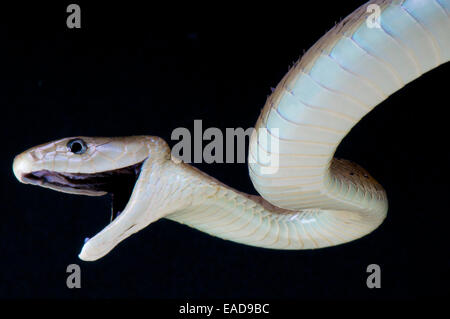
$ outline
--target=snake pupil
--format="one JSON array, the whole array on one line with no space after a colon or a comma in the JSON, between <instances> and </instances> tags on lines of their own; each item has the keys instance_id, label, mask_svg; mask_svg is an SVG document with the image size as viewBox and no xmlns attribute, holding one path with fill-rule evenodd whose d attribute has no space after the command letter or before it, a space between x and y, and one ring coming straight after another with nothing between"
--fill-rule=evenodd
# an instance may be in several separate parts
<instances>
[{"instance_id":1,"label":"snake pupil","mask_svg":"<svg viewBox=\"0 0 450 319\"><path fill-rule=\"evenodd\" d=\"M83 154L86 150L86 145L84 141L80 139L76 139L68 142L67 146L71 152L72 152L75 154Z\"/></svg>"}]
</instances>

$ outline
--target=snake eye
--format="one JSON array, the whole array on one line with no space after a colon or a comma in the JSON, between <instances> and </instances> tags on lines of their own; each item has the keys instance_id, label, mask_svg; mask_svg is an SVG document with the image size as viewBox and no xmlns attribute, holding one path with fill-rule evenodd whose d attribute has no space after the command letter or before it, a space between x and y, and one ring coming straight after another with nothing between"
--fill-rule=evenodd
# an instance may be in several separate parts
<instances>
[{"instance_id":1,"label":"snake eye","mask_svg":"<svg viewBox=\"0 0 450 319\"><path fill-rule=\"evenodd\" d=\"M69 151L75 154L84 154L87 148L86 143L81 139L72 139L74 140L70 140L67 144Z\"/></svg>"}]
</instances>

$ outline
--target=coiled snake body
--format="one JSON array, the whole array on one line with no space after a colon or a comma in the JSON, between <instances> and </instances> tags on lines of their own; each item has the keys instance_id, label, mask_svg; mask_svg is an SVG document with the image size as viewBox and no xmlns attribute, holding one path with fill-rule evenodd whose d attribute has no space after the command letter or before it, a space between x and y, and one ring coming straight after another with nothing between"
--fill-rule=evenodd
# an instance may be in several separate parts
<instances>
[{"instance_id":1,"label":"coiled snake body","mask_svg":"<svg viewBox=\"0 0 450 319\"><path fill-rule=\"evenodd\" d=\"M335 151L340 142L360 119L391 94L426 72L450 60L450 0L374 0L362 6L338 24L318 41L289 71L268 99L255 127L255 132L250 139L249 162L249 173L255 187L262 197L244 194L225 185L189 165L173 159L167 144L160 138L148 136L136 136L120 138L93 138L87 137L65 138L32 148L16 157L13 166L14 173L20 181L70 193L98 196L110 193L114 196L111 223L85 243L79 256L82 260L95 260L105 255L121 241L160 218L165 218L182 223L221 238L249 245L278 249L311 249L341 244L361 237L377 228L385 218L388 206L385 191L364 169L348 161L333 159ZM367 23L370 13L367 9L369 5L377 5L381 14L379 27Z\"/></svg>"}]
</instances>

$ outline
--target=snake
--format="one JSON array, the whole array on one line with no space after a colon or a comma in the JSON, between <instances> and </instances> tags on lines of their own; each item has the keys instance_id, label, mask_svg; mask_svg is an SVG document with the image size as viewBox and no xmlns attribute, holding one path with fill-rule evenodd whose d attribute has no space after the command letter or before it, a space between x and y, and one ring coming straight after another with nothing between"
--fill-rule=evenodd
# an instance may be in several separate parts
<instances>
[{"instance_id":1,"label":"snake","mask_svg":"<svg viewBox=\"0 0 450 319\"><path fill-rule=\"evenodd\" d=\"M91 238L86 238L78 258L87 261L98 260L131 235L162 218L183 224L222 239L257 247L285 250L317 249L350 242L374 231L387 218L388 202L385 190L366 170L351 161L333 158L341 141L359 121L377 105L414 79L450 60L450 0L373 0L364 4L337 24L314 44L289 70L269 96L250 137L247 158L249 175L258 195L246 194L224 184L189 164L174 157L168 144L157 136L95 137L78 136L60 139L28 149L14 158L13 171L18 181L67 193L92 196L112 195L111 217L109 224Z\"/></svg>"}]
</instances>

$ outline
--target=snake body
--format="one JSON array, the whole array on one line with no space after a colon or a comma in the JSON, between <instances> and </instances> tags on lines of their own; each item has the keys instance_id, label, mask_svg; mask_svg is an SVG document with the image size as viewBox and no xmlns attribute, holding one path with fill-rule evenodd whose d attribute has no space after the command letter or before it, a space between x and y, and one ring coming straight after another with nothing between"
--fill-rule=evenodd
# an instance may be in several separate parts
<instances>
[{"instance_id":1,"label":"snake body","mask_svg":"<svg viewBox=\"0 0 450 319\"><path fill-rule=\"evenodd\" d=\"M14 173L20 181L75 194L100 195L117 191L108 182L118 176L137 173L131 195L119 215L99 233L85 243L79 257L84 260L95 260L105 255L121 241L160 218L167 218L221 238L253 246L277 249L311 249L337 245L362 237L377 228L386 216L388 205L385 190L363 169L350 161L334 159L333 156L340 142L359 121L378 104L405 85L430 70L450 60L450 0L373 0L360 7L328 32L294 65L273 91L259 117L249 145L249 173L254 186L262 197L242 193L227 186L187 164L174 159L166 142L158 137L140 136L117 138L91 138L87 137L65 138L32 148L16 157L13 166ZM370 14L368 5L376 5L380 12L379 27L371 27L367 22ZM71 148L77 142L77 149Z\"/></svg>"}]
</instances>

